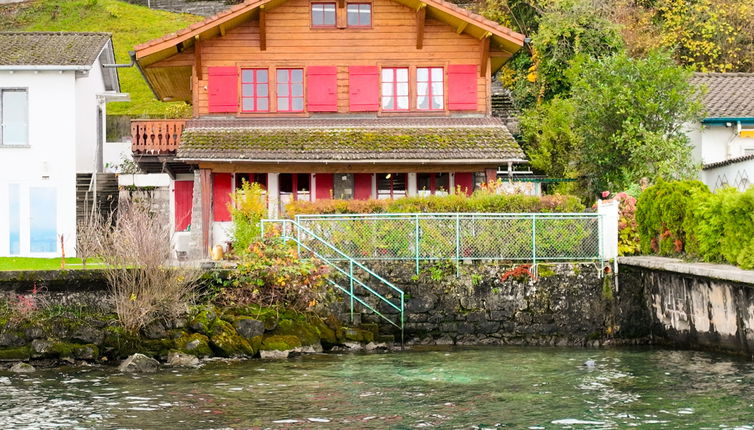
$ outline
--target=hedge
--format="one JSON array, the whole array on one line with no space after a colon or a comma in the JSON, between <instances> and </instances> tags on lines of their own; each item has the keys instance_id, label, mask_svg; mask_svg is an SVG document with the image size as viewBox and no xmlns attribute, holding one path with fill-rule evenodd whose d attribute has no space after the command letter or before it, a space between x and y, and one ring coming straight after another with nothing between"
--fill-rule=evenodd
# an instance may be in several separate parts
<instances>
[{"instance_id":1,"label":"hedge","mask_svg":"<svg viewBox=\"0 0 754 430\"><path fill-rule=\"evenodd\" d=\"M703 184L697 181L677 181L673 182L660 182L644 191L638 200L636 213L642 253L687 257L709 262L725 262L739 266L745 269L754 269L754 187L742 193L730 187L713 193Z\"/></svg>"},{"instance_id":2,"label":"hedge","mask_svg":"<svg viewBox=\"0 0 754 430\"><path fill-rule=\"evenodd\" d=\"M291 217L301 214L344 214L367 213L442 213L446 212L479 213L509 213L560 212L564 213L581 212L586 208L577 197L569 195L549 195L540 197L520 195L500 195L482 192L478 192L470 196L455 194L444 196L410 197L393 200L319 200L315 202L296 201L289 203L286 207L287 214Z\"/></svg>"}]
</instances>

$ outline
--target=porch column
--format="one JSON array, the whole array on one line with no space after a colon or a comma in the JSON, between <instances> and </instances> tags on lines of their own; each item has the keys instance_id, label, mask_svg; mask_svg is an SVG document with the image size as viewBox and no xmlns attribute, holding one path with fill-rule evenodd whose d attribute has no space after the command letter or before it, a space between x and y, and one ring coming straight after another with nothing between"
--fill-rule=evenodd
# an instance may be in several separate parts
<instances>
[{"instance_id":1,"label":"porch column","mask_svg":"<svg viewBox=\"0 0 754 430\"><path fill-rule=\"evenodd\" d=\"M455 184L455 172L450 172L449 175L449 179L448 183L449 191L448 189L449 194L455 194L455 189L456 191Z\"/></svg>"},{"instance_id":2,"label":"porch column","mask_svg":"<svg viewBox=\"0 0 754 430\"><path fill-rule=\"evenodd\" d=\"M373 199L377 199L378 195L377 188L377 174L372 173L374 174L371 174L372 184L372 189L371 198Z\"/></svg>"},{"instance_id":3,"label":"porch column","mask_svg":"<svg viewBox=\"0 0 754 430\"><path fill-rule=\"evenodd\" d=\"M268 173L267 187L268 203L268 217L271 219L277 219L279 215L279 173Z\"/></svg>"},{"instance_id":4,"label":"porch column","mask_svg":"<svg viewBox=\"0 0 754 430\"><path fill-rule=\"evenodd\" d=\"M409 197L413 197L417 195L417 172L407 173L407 196Z\"/></svg>"},{"instance_id":5,"label":"porch column","mask_svg":"<svg viewBox=\"0 0 754 430\"><path fill-rule=\"evenodd\" d=\"M210 221L210 212L212 201L211 176L211 169L200 169L199 173L201 185L201 209L202 231L202 257L209 257L210 232L212 227Z\"/></svg>"}]
</instances>

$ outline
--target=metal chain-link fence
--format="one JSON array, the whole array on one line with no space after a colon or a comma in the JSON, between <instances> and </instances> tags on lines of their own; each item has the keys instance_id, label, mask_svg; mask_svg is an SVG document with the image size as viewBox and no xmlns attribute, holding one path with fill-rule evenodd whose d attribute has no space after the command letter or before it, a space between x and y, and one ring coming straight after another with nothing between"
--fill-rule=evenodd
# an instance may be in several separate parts
<instances>
[{"instance_id":1,"label":"metal chain-link fence","mask_svg":"<svg viewBox=\"0 0 754 430\"><path fill-rule=\"evenodd\" d=\"M444 260L491 260L535 263L549 261L603 261L601 253L600 214L469 214L461 213L456 214L383 214L329 215L301 215L296 217L297 222L347 255L359 261L377 261L400 260L417 262Z\"/></svg>"}]
</instances>

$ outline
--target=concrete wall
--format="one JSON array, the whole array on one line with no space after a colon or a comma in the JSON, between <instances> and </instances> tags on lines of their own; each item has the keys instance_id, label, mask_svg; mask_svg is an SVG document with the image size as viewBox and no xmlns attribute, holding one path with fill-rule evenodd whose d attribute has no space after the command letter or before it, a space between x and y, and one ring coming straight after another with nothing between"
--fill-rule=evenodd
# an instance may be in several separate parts
<instances>
[{"instance_id":1,"label":"concrete wall","mask_svg":"<svg viewBox=\"0 0 754 430\"><path fill-rule=\"evenodd\" d=\"M722 350L750 356L754 351L754 272L740 270L729 266L698 263L685 263L678 260L648 257L622 259L619 274L620 288L643 292L646 307L650 312L651 320L650 329L655 341L686 347Z\"/></svg>"},{"instance_id":2,"label":"concrete wall","mask_svg":"<svg viewBox=\"0 0 754 430\"><path fill-rule=\"evenodd\" d=\"M701 126L701 124L690 128L688 134L695 149L693 153L695 161L705 164L713 163L723 161L727 159L746 155L746 150L754 150L754 139L750 138L746 138L738 136L738 131L734 123L730 128L724 125L711 125Z\"/></svg>"},{"instance_id":3,"label":"concrete wall","mask_svg":"<svg viewBox=\"0 0 754 430\"><path fill-rule=\"evenodd\" d=\"M701 171L701 180L713 191L726 186L734 187L741 191L745 191L754 181L754 159L749 159L714 168L705 169Z\"/></svg>"}]
</instances>

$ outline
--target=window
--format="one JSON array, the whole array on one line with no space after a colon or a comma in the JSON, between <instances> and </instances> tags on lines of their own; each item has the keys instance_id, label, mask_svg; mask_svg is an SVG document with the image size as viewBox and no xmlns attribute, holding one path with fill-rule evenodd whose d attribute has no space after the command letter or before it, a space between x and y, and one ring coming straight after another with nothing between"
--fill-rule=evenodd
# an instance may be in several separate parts
<instances>
[{"instance_id":1,"label":"window","mask_svg":"<svg viewBox=\"0 0 754 430\"><path fill-rule=\"evenodd\" d=\"M377 199L393 199L407 196L406 195L406 173L381 173L377 175Z\"/></svg>"},{"instance_id":2,"label":"window","mask_svg":"<svg viewBox=\"0 0 754 430\"><path fill-rule=\"evenodd\" d=\"M242 80L242 112L265 112L269 111L269 92L268 69L243 69L241 78Z\"/></svg>"},{"instance_id":3,"label":"window","mask_svg":"<svg viewBox=\"0 0 754 430\"><path fill-rule=\"evenodd\" d=\"M311 3L311 23L313 27L336 27L336 4L334 3Z\"/></svg>"},{"instance_id":4,"label":"window","mask_svg":"<svg viewBox=\"0 0 754 430\"><path fill-rule=\"evenodd\" d=\"M347 25L350 27L371 27L371 3L349 3L347 6Z\"/></svg>"},{"instance_id":5,"label":"window","mask_svg":"<svg viewBox=\"0 0 754 430\"><path fill-rule=\"evenodd\" d=\"M277 80L277 110L281 112L302 112L304 108L303 73L303 69L278 69L276 74Z\"/></svg>"},{"instance_id":6,"label":"window","mask_svg":"<svg viewBox=\"0 0 754 430\"><path fill-rule=\"evenodd\" d=\"M409 110L409 90L408 68L383 68L381 76L382 78L382 109L388 111Z\"/></svg>"},{"instance_id":7,"label":"window","mask_svg":"<svg viewBox=\"0 0 754 430\"><path fill-rule=\"evenodd\" d=\"M443 67L430 67L428 68L417 68L416 74L417 82L417 95L416 108L420 110L442 110L444 106L443 77Z\"/></svg>"},{"instance_id":8,"label":"window","mask_svg":"<svg viewBox=\"0 0 754 430\"><path fill-rule=\"evenodd\" d=\"M28 110L27 91L20 89L0 89L0 145L28 145Z\"/></svg>"},{"instance_id":9,"label":"window","mask_svg":"<svg viewBox=\"0 0 754 430\"><path fill-rule=\"evenodd\" d=\"M31 215L29 225L29 234L30 252L35 253L49 253L56 252L57 246L57 189L49 187L33 187L29 189L29 212Z\"/></svg>"},{"instance_id":10,"label":"window","mask_svg":"<svg viewBox=\"0 0 754 430\"><path fill-rule=\"evenodd\" d=\"M449 188L449 173L417 173L417 189L419 196L438 195L447 195Z\"/></svg>"}]
</instances>

